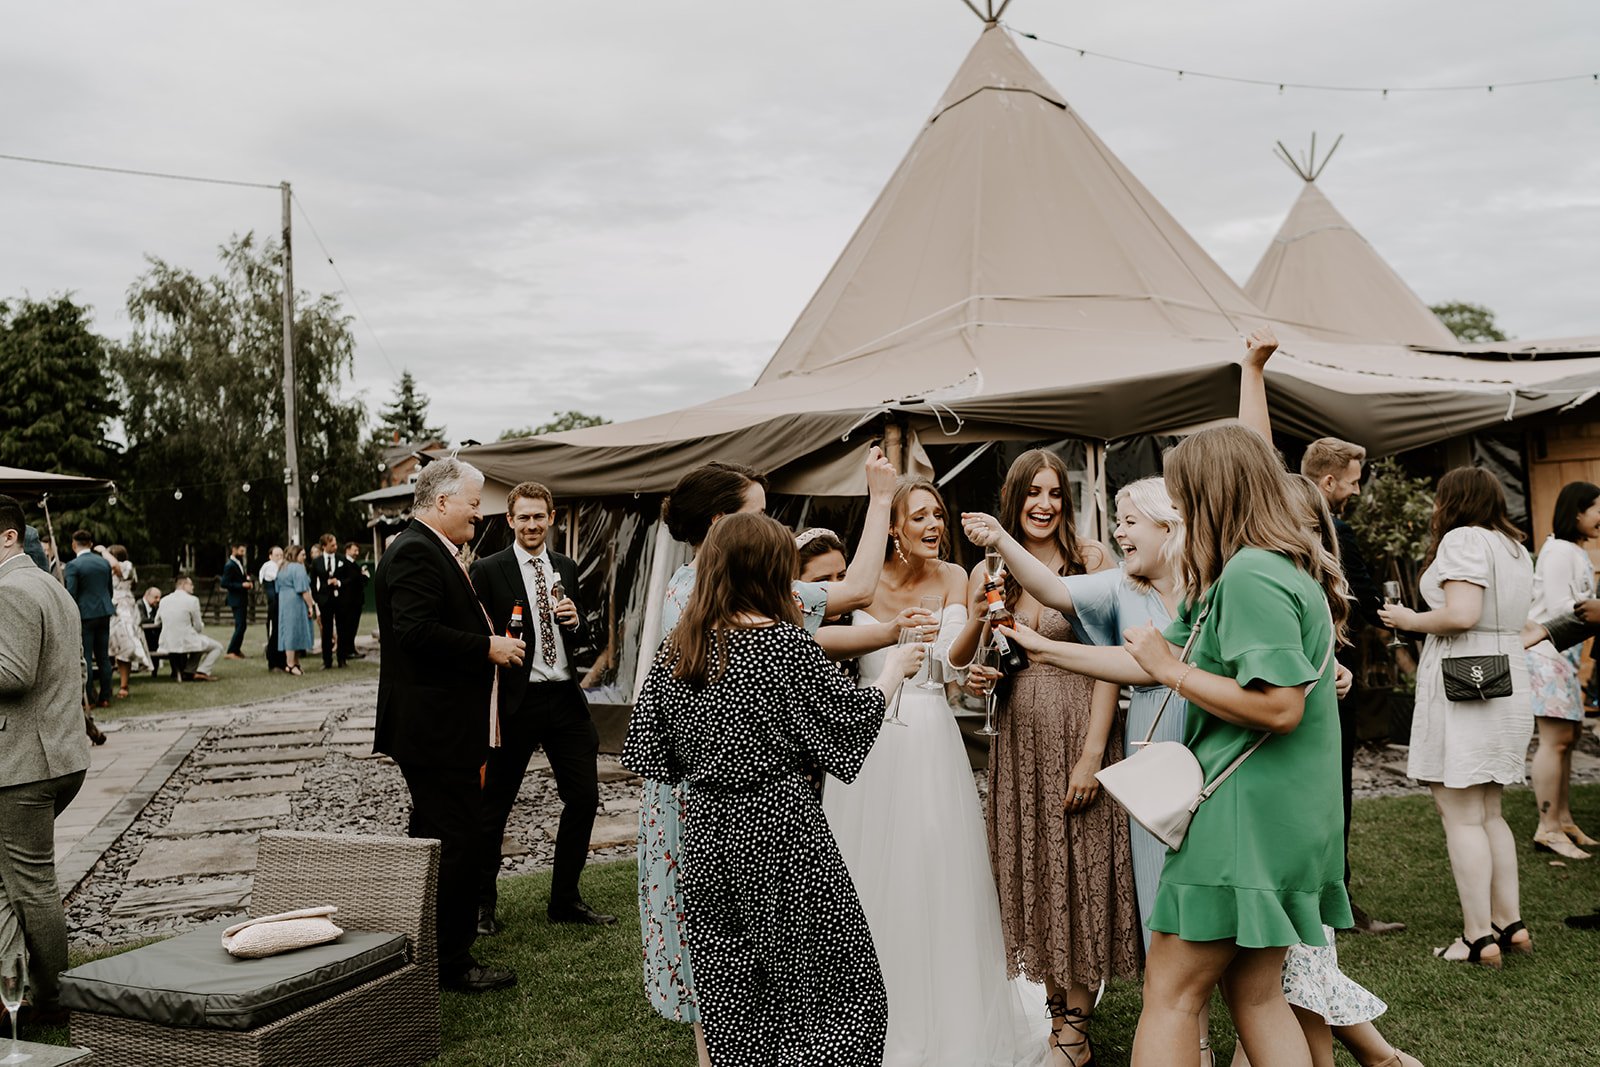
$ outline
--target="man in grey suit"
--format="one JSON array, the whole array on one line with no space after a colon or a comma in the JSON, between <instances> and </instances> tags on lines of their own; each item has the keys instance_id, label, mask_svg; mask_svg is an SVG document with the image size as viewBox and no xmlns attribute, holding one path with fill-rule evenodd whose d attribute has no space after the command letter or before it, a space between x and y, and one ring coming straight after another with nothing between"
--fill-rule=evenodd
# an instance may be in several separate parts
<instances>
[{"instance_id":1,"label":"man in grey suit","mask_svg":"<svg viewBox=\"0 0 1600 1067\"><path fill-rule=\"evenodd\" d=\"M13 498L0 496L0 884L0 956L26 946L30 961L31 1019L36 1023L65 1022L65 1014L59 1003L59 975L67 966L67 930L55 868L54 821L78 793L90 761L82 707L83 663L78 609L62 586L32 563L24 553L23 510Z\"/></svg>"},{"instance_id":2,"label":"man in grey suit","mask_svg":"<svg viewBox=\"0 0 1600 1067\"><path fill-rule=\"evenodd\" d=\"M83 655L89 671L86 698L92 707L109 708L112 692L112 663L109 652L110 621L115 612L110 564L100 554L93 551L93 537L88 531L78 530L71 536L75 558L66 564L65 577L67 591L76 603L80 619Z\"/></svg>"}]
</instances>

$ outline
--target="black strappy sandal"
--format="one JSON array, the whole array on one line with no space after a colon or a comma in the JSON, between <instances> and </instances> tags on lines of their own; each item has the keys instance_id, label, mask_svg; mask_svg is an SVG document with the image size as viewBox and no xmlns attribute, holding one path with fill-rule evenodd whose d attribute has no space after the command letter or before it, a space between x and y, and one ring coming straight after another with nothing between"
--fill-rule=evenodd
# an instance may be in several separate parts
<instances>
[{"instance_id":1,"label":"black strappy sandal","mask_svg":"<svg viewBox=\"0 0 1600 1067\"><path fill-rule=\"evenodd\" d=\"M1086 1030L1086 1025L1090 1016L1079 1009L1067 1007L1065 994L1058 993L1047 999L1046 1004L1052 1019L1052 1029L1050 1037L1051 1050L1065 1053L1069 1059L1074 1059L1073 1049L1088 1049L1088 1058L1079 1063L1076 1067L1092 1067L1095 1061L1093 1047ZM1068 1026L1077 1036L1077 1040L1063 1043L1060 1035ZM1058 1030L1054 1024L1057 1019L1066 1025Z\"/></svg>"},{"instance_id":2,"label":"black strappy sandal","mask_svg":"<svg viewBox=\"0 0 1600 1067\"><path fill-rule=\"evenodd\" d=\"M1469 943L1464 936L1457 939L1467 947L1469 952L1465 960L1450 959L1444 955L1450 946L1433 949L1434 956L1448 962L1469 964L1497 969L1502 968L1502 960L1499 955L1489 958L1482 958L1482 951L1491 945L1499 946L1495 934L1491 933Z\"/></svg>"},{"instance_id":3,"label":"black strappy sandal","mask_svg":"<svg viewBox=\"0 0 1600 1067\"><path fill-rule=\"evenodd\" d=\"M1501 948L1503 953L1508 952L1522 954L1532 954L1534 950L1531 935L1528 940L1519 942L1514 940L1514 935L1527 929L1523 921L1519 919L1511 923L1503 929L1491 923L1491 927Z\"/></svg>"}]
</instances>

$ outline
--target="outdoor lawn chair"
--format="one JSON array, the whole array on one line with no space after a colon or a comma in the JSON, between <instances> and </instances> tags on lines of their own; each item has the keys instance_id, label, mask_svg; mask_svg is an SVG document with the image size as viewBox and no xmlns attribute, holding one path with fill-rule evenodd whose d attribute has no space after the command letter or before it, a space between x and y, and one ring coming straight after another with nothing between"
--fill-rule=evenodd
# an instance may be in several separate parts
<instances>
[{"instance_id":1,"label":"outdoor lawn chair","mask_svg":"<svg viewBox=\"0 0 1600 1067\"><path fill-rule=\"evenodd\" d=\"M439 1054L441 1045L435 906L440 844L435 840L283 831L261 833L251 912L259 917L328 903L339 907L333 920L346 931L338 941L262 959L234 959L220 948L221 923L78 967L63 975L63 1003L71 1009L71 1040L95 1050L95 1061L126 1067L306 1067L359 1067L419 1064Z\"/></svg>"}]
</instances>

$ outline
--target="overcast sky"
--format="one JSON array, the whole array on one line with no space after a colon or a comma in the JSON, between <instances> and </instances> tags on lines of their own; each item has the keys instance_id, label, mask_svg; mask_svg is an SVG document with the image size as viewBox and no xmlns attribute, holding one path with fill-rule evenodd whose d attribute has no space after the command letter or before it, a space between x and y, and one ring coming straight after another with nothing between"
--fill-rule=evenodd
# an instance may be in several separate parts
<instances>
[{"instance_id":1,"label":"overcast sky","mask_svg":"<svg viewBox=\"0 0 1600 1067\"><path fill-rule=\"evenodd\" d=\"M577 3L160 3L145 1L0 6L0 153L292 184L364 311L352 390L379 407L402 368L415 373L452 438L485 439L572 407L624 420L739 390L752 383L903 155L981 28L960 0L812 0L787 4L587 0ZM1297 149L1347 135L1319 186L1424 299L1485 302L1516 337L1600 334L1600 84L1588 82L1462 93L1376 95L1277 90L1173 77L1022 40L1021 49L1199 242L1242 283L1299 193L1299 180L1270 155L1276 138ZM1005 21L1042 37L1154 64L1276 80L1363 85L1496 83L1600 70L1600 5L1591 0L1447 0L1399 5L1390 0L1149 0L1099 4L1014 0ZM73 292L108 336L127 332L124 294L148 254L209 274L218 245L234 232L274 233L280 221L276 192L163 182L0 162L0 297ZM340 287L297 215L296 283L319 293Z\"/></svg>"}]
</instances>

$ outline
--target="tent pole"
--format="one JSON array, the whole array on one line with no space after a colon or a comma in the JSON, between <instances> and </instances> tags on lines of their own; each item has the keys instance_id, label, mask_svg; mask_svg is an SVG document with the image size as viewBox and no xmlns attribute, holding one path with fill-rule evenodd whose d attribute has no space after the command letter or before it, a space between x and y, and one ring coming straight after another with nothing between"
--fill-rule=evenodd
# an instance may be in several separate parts
<instances>
[{"instance_id":1,"label":"tent pole","mask_svg":"<svg viewBox=\"0 0 1600 1067\"><path fill-rule=\"evenodd\" d=\"M646 594L646 610L641 632L636 673L630 701L638 698L655 657L655 651L662 637L662 610L668 577L665 564L672 538L666 522L658 518Z\"/></svg>"},{"instance_id":2,"label":"tent pole","mask_svg":"<svg viewBox=\"0 0 1600 1067\"><path fill-rule=\"evenodd\" d=\"M1093 449L1096 455L1095 508L1095 536L1097 541L1103 544L1108 540L1109 525L1108 514L1106 461L1106 442L1096 442Z\"/></svg>"},{"instance_id":3,"label":"tent pole","mask_svg":"<svg viewBox=\"0 0 1600 1067\"><path fill-rule=\"evenodd\" d=\"M898 473L902 474L906 472L904 441L904 429L898 417L891 416L886 423L883 436L883 450L885 457L894 467Z\"/></svg>"}]
</instances>

